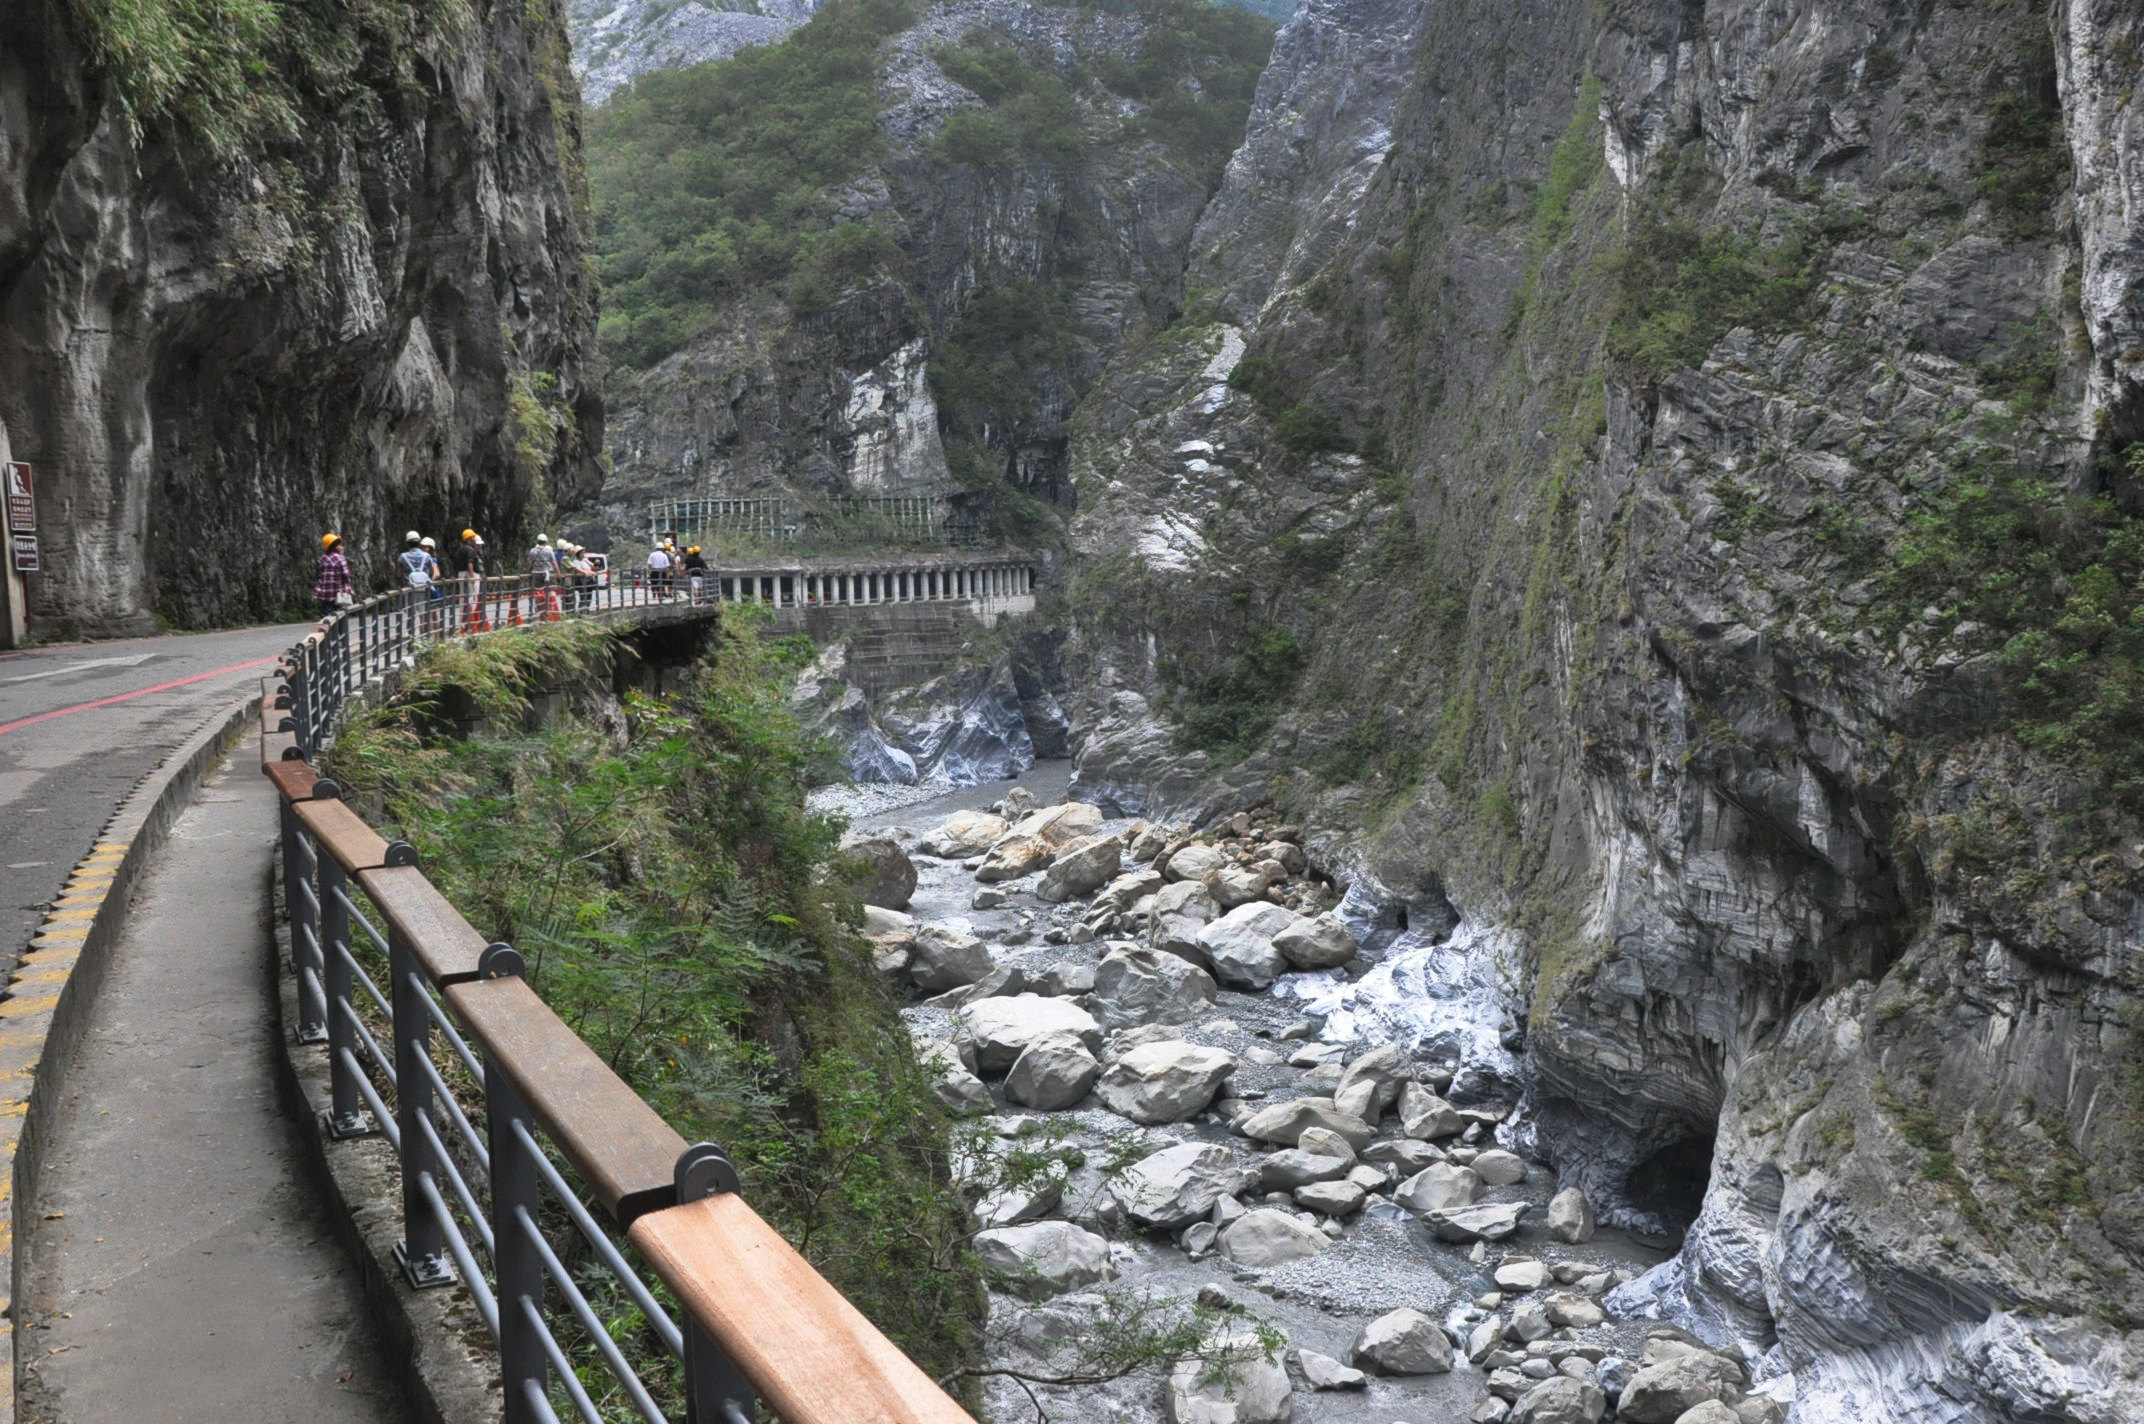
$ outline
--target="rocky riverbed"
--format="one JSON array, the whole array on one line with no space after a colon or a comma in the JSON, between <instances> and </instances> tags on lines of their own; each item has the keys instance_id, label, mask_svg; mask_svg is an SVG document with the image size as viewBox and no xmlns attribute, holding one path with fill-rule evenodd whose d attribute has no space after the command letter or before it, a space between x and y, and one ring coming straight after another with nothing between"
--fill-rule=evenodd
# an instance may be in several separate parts
<instances>
[{"instance_id":1,"label":"rocky riverbed","mask_svg":"<svg viewBox=\"0 0 2144 1424\"><path fill-rule=\"evenodd\" d=\"M1677 1244L1598 1226L1584 1197L1535 1160L1499 973L1503 946L1464 923L1449 933L1376 930L1368 907L1304 852L1295 829L1247 812L1199 832L1115 817L1066 796L1062 764L1043 763L1022 783L995 783L859 817L850 844L872 871L866 886L881 967L916 995L908 1021L946 1099L978 1127L971 1150L981 1255L993 1272L989 1411L1000 1420L1048 1415L1237 1424L1288 1419L1583 1424L1614 1416L1647 1424L1768 1424L1785 1411L1752 1387L1744 1366L1654 1322L1618 1318L1613 1296ZM1139 1339L1174 1330L1197 1341L1188 1357L1134 1360Z\"/></svg>"}]
</instances>

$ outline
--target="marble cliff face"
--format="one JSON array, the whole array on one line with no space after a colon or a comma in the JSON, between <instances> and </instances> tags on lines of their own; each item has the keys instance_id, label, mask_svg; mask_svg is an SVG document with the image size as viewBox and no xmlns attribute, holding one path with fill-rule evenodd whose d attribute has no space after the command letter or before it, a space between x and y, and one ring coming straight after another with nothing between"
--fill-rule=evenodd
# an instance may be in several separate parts
<instances>
[{"instance_id":1,"label":"marble cliff face","mask_svg":"<svg viewBox=\"0 0 2144 1424\"><path fill-rule=\"evenodd\" d=\"M102 35L62 0L29 0L0 14L0 404L13 454L38 470L45 571L33 581L31 614L37 632L107 634L271 616L308 607L318 533L343 532L363 582L386 581L385 564L404 527L507 529L597 489L603 413L593 381L594 284L584 262L584 197L577 191L578 113L562 18L551 5L393 5L269 41L274 113L256 122L242 94L132 93L96 57Z\"/></svg>"},{"instance_id":2,"label":"marble cliff face","mask_svg":"<svg viewBox=\"0 0 2144 1424\"><path fill-rule=\"evenodd\" d=\"M1915 580L1991 491L2129 510L2144 413L2140 17L2112 0L1965 9L1868 3L1440 5L1344 0L1308 5L1281 34L1243 145L1196 229L1186 282L1212 299L1178 340L1115 366L1087 399L1072 446L1073 636L1065 651L1079 789L1133 811L1198 817L1270 797L1323 832L1322 851L1394 909L1513 931L1512 1006L1541 1150L1621 1225L1688 1232L1679 1261L1627 1296L1796 1377L1797 1419L2108 1420L2136 1415L2144 1204L2138 1185L2144 846L2106 759L2114 729L2050 737L2085 697L2030 710L2015 638L2053 636L1975 615L2001 555ZM1225 737L1186 735L1230 696L1254 708ZM2050 585L2055 620L2083 571Z\"/></svg>"}]
</instances>

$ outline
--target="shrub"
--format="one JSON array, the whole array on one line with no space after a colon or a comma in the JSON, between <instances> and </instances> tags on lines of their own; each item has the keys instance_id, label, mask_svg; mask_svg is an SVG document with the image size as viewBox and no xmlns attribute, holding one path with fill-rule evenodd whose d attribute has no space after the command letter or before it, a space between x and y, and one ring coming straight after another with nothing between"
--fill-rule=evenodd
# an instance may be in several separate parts
<instances>
[{"instance_id":1,"label":"shrub","mask_svg":"<svg viewBox=\"0 0 2144 1424\"><path fill-rule=\"evenodd\" d=\"M970 1362L982 1305L975 1266L964 1245L970 1224L952 1179L950 1128L854 925L860 912L823 874L838 841L839 823L808 811L802 791L814 753L784 695L806 649L761 639L756 628L726 635L672 697L627 696L618 728L569 717L532 736L517 730L530 686L600 686L610 667L603 629L565 625L442 647L424 659L402 698L359 721L335 747L334 770L353 794L378 795L445 895L488 933L516 944L529 959L529 984L686 1138L718 1141L737 1161L752 1203L925 1370L939 1376ZM493 728L463 737L440 720L438 709L464 698Z\"/></svg>"},{"instance_id":2,"label":"shrub","mask_svg":"<svg viewBox=\"0 0 2144 1424\"><path fill-rule=\"evenodd\" d=\"M2029 57L2029 72L2023 85L1998 95L1991 106L1975 181L1976 190L1988 201L1995 220L2011 237L2053 237L2052 207L2069 179L2070 159L2063 132L2051 49L2043 39Z\"/></svg>"},{"instance_id":3,"label":"shrub","mask_svg":"<svg viewBox=\"0 0 2144 1424\"><path fill-rule=\"evenodd\" d=\"M1654 380L1671 370L1697 366L1721 336L1738 327L1778 328L1800 315L1817 283L1820 255L1798 235L1772 245L1754 235L1728 231L1705 231L1683 219L1654 212L1633 217L1632 232L1610 268L1613 284L1607 350L1641 379Z\"/></svg>"},{"instance_id":4,"label":"shrub","mask_svg":"<svg viewBox=\"0 0 2144 1424\"><path fill-rule=\"evenodd\" d=\"M1251 636L1247 647L1218 669L1192 678L1184 685L1177 706L1177 743L1181 750L1207 750L1233 760L1246 756L1273 725L1280 701L1293 686L1306 658L1296 639L1284 630L1270 630Z\"/></svg>"},{"instance_id":5,"label":"shrub","mask_svg":"<svg viewBox=\"0 0 2144 1424\"><path fill-rule=\"evenodd\" d=\"M1894 546L1884 605L1899 626L1932 605L1948 618L1979 623L1999 642L2002 709L2020 740L2058 763L2102 779L2129 804L2144 802L2144 743L2133 736L2144 702L2144 523L2106 495L2078 496L2046 482L2028 467L1983 454L1961 469L1950 484L1912 513Z\"/></svg>"},{"instance_id":6,"label":"shrub","mask_svg":"<svg viewBox=\"0 0 2144 1424\"><path fill-rule=\"evenodd\" d=\"M1338 417L1305 399L1288 399L1298 386L1286 369L1270 357L1244 357L1229 373L1230 388L1244 392L1273 427L1275 437L1288 449L1302 455L1350 451L1354 444L1346 438Z\"/></svg>"}]
</instances>

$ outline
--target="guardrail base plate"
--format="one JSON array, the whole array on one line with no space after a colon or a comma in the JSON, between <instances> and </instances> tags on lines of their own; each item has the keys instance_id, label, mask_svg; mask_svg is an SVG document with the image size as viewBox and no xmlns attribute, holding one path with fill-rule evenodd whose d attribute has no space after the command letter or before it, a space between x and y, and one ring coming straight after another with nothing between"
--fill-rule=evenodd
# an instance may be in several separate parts
<instances>
[{"instance_id":1,"label":"guardrail base plate","mask_svg":"<svg viewBox=\"0 0 2144 1424\"><path fill-rule=\"evenodd\" d=\"M419 1290L450 1285L458 1282L458 1276L451 1262L443 1255L412 1258L408 1253L406 1242L398 1241L391 1251L411 1287Z\"/></svg>"}]
</instances>

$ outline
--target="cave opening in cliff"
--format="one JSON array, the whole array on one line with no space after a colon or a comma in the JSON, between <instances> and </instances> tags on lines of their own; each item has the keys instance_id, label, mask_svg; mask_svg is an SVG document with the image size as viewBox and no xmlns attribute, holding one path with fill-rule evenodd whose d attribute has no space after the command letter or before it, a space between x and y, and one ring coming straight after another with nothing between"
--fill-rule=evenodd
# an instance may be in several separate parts
<instances>
[{"instance_id":1,"label":"cave opening in cliff","mask_svg":"<svg viewBox=\"0 0 2144 1424\"><path fill-rule=\"evenodd\" d=\"M1625 1194L1632 1206L1664 1223L1675 1235L1684 1232L1696 1220L1708 1189L1715 1142L1711 1135L1683 1139L1667 1145L1636 1165L1626 1177Z\"/></svg>"}]
</instances>

